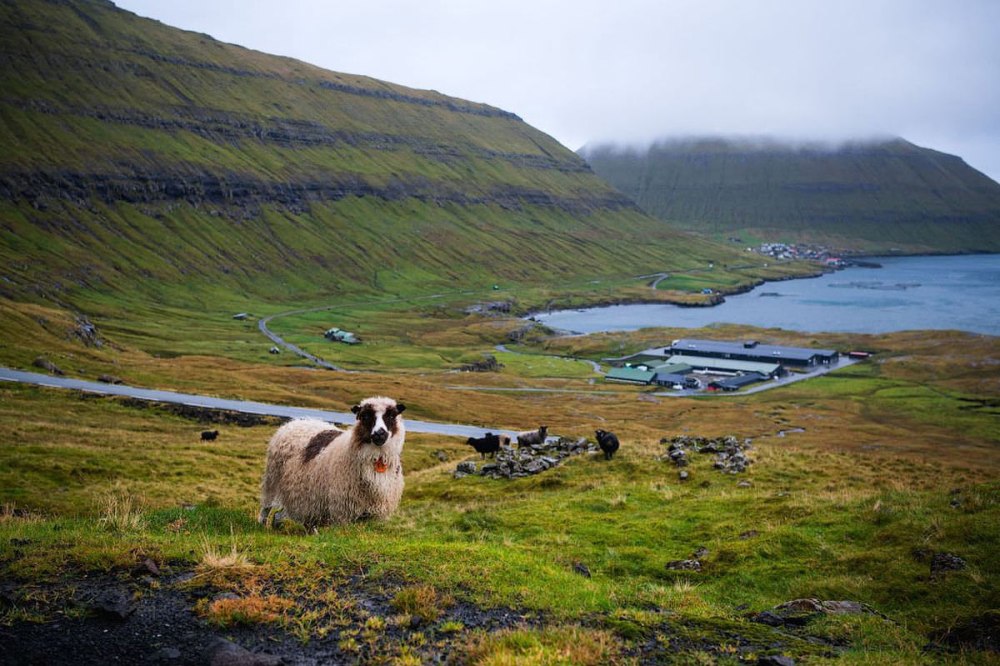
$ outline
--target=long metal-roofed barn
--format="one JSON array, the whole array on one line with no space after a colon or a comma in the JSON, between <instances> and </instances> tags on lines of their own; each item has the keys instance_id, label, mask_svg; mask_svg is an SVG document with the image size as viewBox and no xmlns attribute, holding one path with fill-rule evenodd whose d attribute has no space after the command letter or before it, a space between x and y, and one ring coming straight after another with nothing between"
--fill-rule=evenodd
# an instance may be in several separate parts
<instances>
[{"instance_id":1,"label":"long metal-roofed barn","mask_svg":"<svg viewBox=\"0 0 1000 666\"><path fill-rule=\"evenodd\" d=\"M746 386L763 381L767 378L757 372L751 372L746 374L713 381L709 383L708 388L710 390L735 391Z\"/></svg>"},{"instance_id":2,"label":"long metal-roofed barn","mask_svg":"<svg viewBox=\"0 0 1000 666\"><path fill-rule=\"evenodd\" d=\"M754 341L740 343L695 339L678 339L668 348L673 355L697 356L745 361L778 363L789 366L809 367L819 365L833 365L839 361L839 353L834 350L816 349L760 344Z\"/></svg>"},{"instance_id":3,"label":"long metal-roofed barn","mask_svg":"<svg viewBox=\"0 0 1000 666\"><path fill-rule=\"evenodd\" d=\"M748 361L740 359L728 359L704 356L697 356L682 354L676 354L670 358L672 363L680 363L690 366L694 371L715 374L733 375L747 373L757 373L767 378L781 377L787 373L781 363L773 361Z\"/></svg>"}]
</instances>

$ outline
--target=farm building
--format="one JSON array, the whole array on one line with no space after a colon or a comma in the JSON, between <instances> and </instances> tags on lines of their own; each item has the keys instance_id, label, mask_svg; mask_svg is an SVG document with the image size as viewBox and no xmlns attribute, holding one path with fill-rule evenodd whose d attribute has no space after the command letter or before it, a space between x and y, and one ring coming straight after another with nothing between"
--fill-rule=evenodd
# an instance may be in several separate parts
<instances>
[{"instance_id":1,"label":"farm building","mask_svg":"<svg viewBox=\"0 0 1000 666\"><path fill-rule=\"evenodd\" d=\"M689 365L681 363L672 363L668 362L668 363L657 365L652 368L659 373L671 374L686 375L692 372L693 368Z\"/></svg>"},{"instance_id":2,"label":"farm building","mask_svg":"<svg viewBox=\"0 0 1000 666\"><path fill-rule=\"evenodd\" d=\"M713 391L735 391L748 385L764 381L767 377L755 372L745 374L721 379L710 382L708 386L708 390Z\"/></svg>"},{"instance_id":3,"label":"farm building","mask_svg":"<svg viewBox=\"0 0 1000 666\"><path fill-rule=\"evenodd\" d=\"M329 340L337 342L340 342L351 345L360 344L360 341L354 333L346 331L336 327L328 329L324 334L324 337Z\"/></svg>"},{"instance_id":4,"label":"farm building","mask_svg":"<svg viewBox=\"0 0 1000 666\"><path fill-rule=\"evenodd\" d=\"M788 366L805 367L836 364L839 359L838 351L818 349L759 344L756 340L739 343L696 339L680 339L673 342L669 349L675 354L757 362L777 362Z\"/></svg>"},{"instance_id":5,"label":"farm building","mask_svg":"<svg viewBox=\"0 0 1000 666\"><path fill-rule=\"evenodd\" d=\"M682 355L675 355L669 359L672 364L682 363L691 367L694 372L704 372L716 374L734 374L758 373L767 378L773 378L782 376L787 373L779 362L759 362L740 360Z\"/></svg>"},{"instance_id":6,"label":"farm building","mask_svg":"<svg viewBox=\"0 0 1000 666\"><path fill-rule=\"evenodd\" d=\"M685 389L696 389L701 387L701 384L697 378L675 373L666 373L661 371L657 371L653 379L653 383L665 387L673 388L678 390Z\"/></svg>"},{"instance_id":7,"label":"farm building","mask_svg":"<svg viewBox=\"0 0 1000 666\"><path fill-rule=\"evenodd\" d=\"M611 368L605 377L605 381L639 384L646 385L652 382L656 372L652 370L643 369L632 367Z\"/></svg>"}]
</instances>

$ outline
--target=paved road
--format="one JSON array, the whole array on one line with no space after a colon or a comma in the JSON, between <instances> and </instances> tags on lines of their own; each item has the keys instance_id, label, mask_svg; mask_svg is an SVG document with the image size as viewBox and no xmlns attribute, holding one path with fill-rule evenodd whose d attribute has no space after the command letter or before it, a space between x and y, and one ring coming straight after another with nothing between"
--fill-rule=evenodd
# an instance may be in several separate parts
<instances>
[{"instance_id":1,"label":"paved road","mask_svg":"<svg viewBox=\"0 0 1000 666\"><path fill-rule=\"evenodd\" d=\"M100 394L124 396L144 400L188 405L198 407L233 411L250 414L292 418L316 418L330 422L351 423L356 419L352 413L286 406L250 401L231 400L160 390L138 388L125 385L114 385L84 380L52 376L0 367L0 380L50 387L83 391ZM481 437L487 432L514 436L514 431L502 429L422 421L406 418L406 429L411 432L463 437Z\"/></svg>"},{"instance_id":2,"label":"paved road","mask_svg":"<svg viewBox=\"0 0 1000 666\"><path fill-rule=\"evenodd\" d=\"M308 352L293 344L286 341L281 337L269 329L267 325L272 318L317 311L333 308L328 306L324 307L286 312L261 318L258 322L258 327L261 332L273 342L314 363L319 366L330 370L339 371L344 371L344 369L328 362Z\"/></svg>"}]
</instances>

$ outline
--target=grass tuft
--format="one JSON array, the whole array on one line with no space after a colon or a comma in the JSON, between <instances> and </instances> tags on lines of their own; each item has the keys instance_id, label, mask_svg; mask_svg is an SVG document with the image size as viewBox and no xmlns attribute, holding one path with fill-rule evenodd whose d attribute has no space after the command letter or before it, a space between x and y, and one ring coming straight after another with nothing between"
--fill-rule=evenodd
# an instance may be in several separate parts
<instances>
[{"instance_id":1,"label":"grass tuft","mask_svg":"<svg viewBox=\"0 0 1000 666\"><path fill-rule=\"evenodd\" d=\"M292 600L273 595L262 596L254 594L242 597L211 600L203 599L195 606L198 615L213 625L220 627L274 623L281 621L287 612L294 608L295 604Z\"/></svg>"},{"instance_id":2,"label":"grass tuft","mask_svg":"<svg viewBox=\"0 0 1000 666\"><path fill-rule=\"evenodd\" d=\"M454 599L449 595L439 593L434 587L427 585L419 585L402 589L395 596L391 603L393 608L399 612L418 617L428 622L433 622L449 607L454 603Z\"/></svg>"},{"instance_id":3,"label":"grass tuft","mask_svg":"<svg viewBox=\"0 0 1000 666\"><path fill-rule=\"evenodd\" d=\"M145 502L142 498L133 494L126 488L122 486L115 486L104 495L101 502L101 515L97 522L105 528L118 533L141 531L146 525L146 520L143 512Z\"/></svg>"},{"instance_id":4,"label":"grass tuft","mask_svg":"<svg viewBox=\"0 0 1000 666\"><path fill-rule=\"evenodd\" d=\"M485 666L497 666L511 664L537 665L560 664L571 664L579 666L593 666L623 663L619 645L611 632L572 625L541 630L523 629L506 630L489 634L478 632L472 636L466 647L465 661L469 663Z\"/></svg>"}]
</instances>

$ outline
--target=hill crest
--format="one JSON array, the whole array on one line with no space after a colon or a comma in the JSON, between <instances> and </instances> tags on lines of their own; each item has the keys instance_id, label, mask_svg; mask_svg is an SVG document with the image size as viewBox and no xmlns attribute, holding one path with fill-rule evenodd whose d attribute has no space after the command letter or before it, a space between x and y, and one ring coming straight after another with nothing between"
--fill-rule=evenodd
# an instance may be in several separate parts
<instances>
[{"instance_id":1,"label":"hill crest","mask_svg":"<svg viewBox=\"0 0 1000 666\"><path fill-rule=\"evenodd\" d=\"M678 228L721 238L738 237L764 241L814 242L863 253L901 251L910 253L1000 251L1000 185L968 165L959 157L919 146L899 137L836 142L816 141L790 141L767 137L732 137L704 136L661 140L646 146L588 145L579 151L595 172L648 211Z\"/></svg>"}]
</instances>

